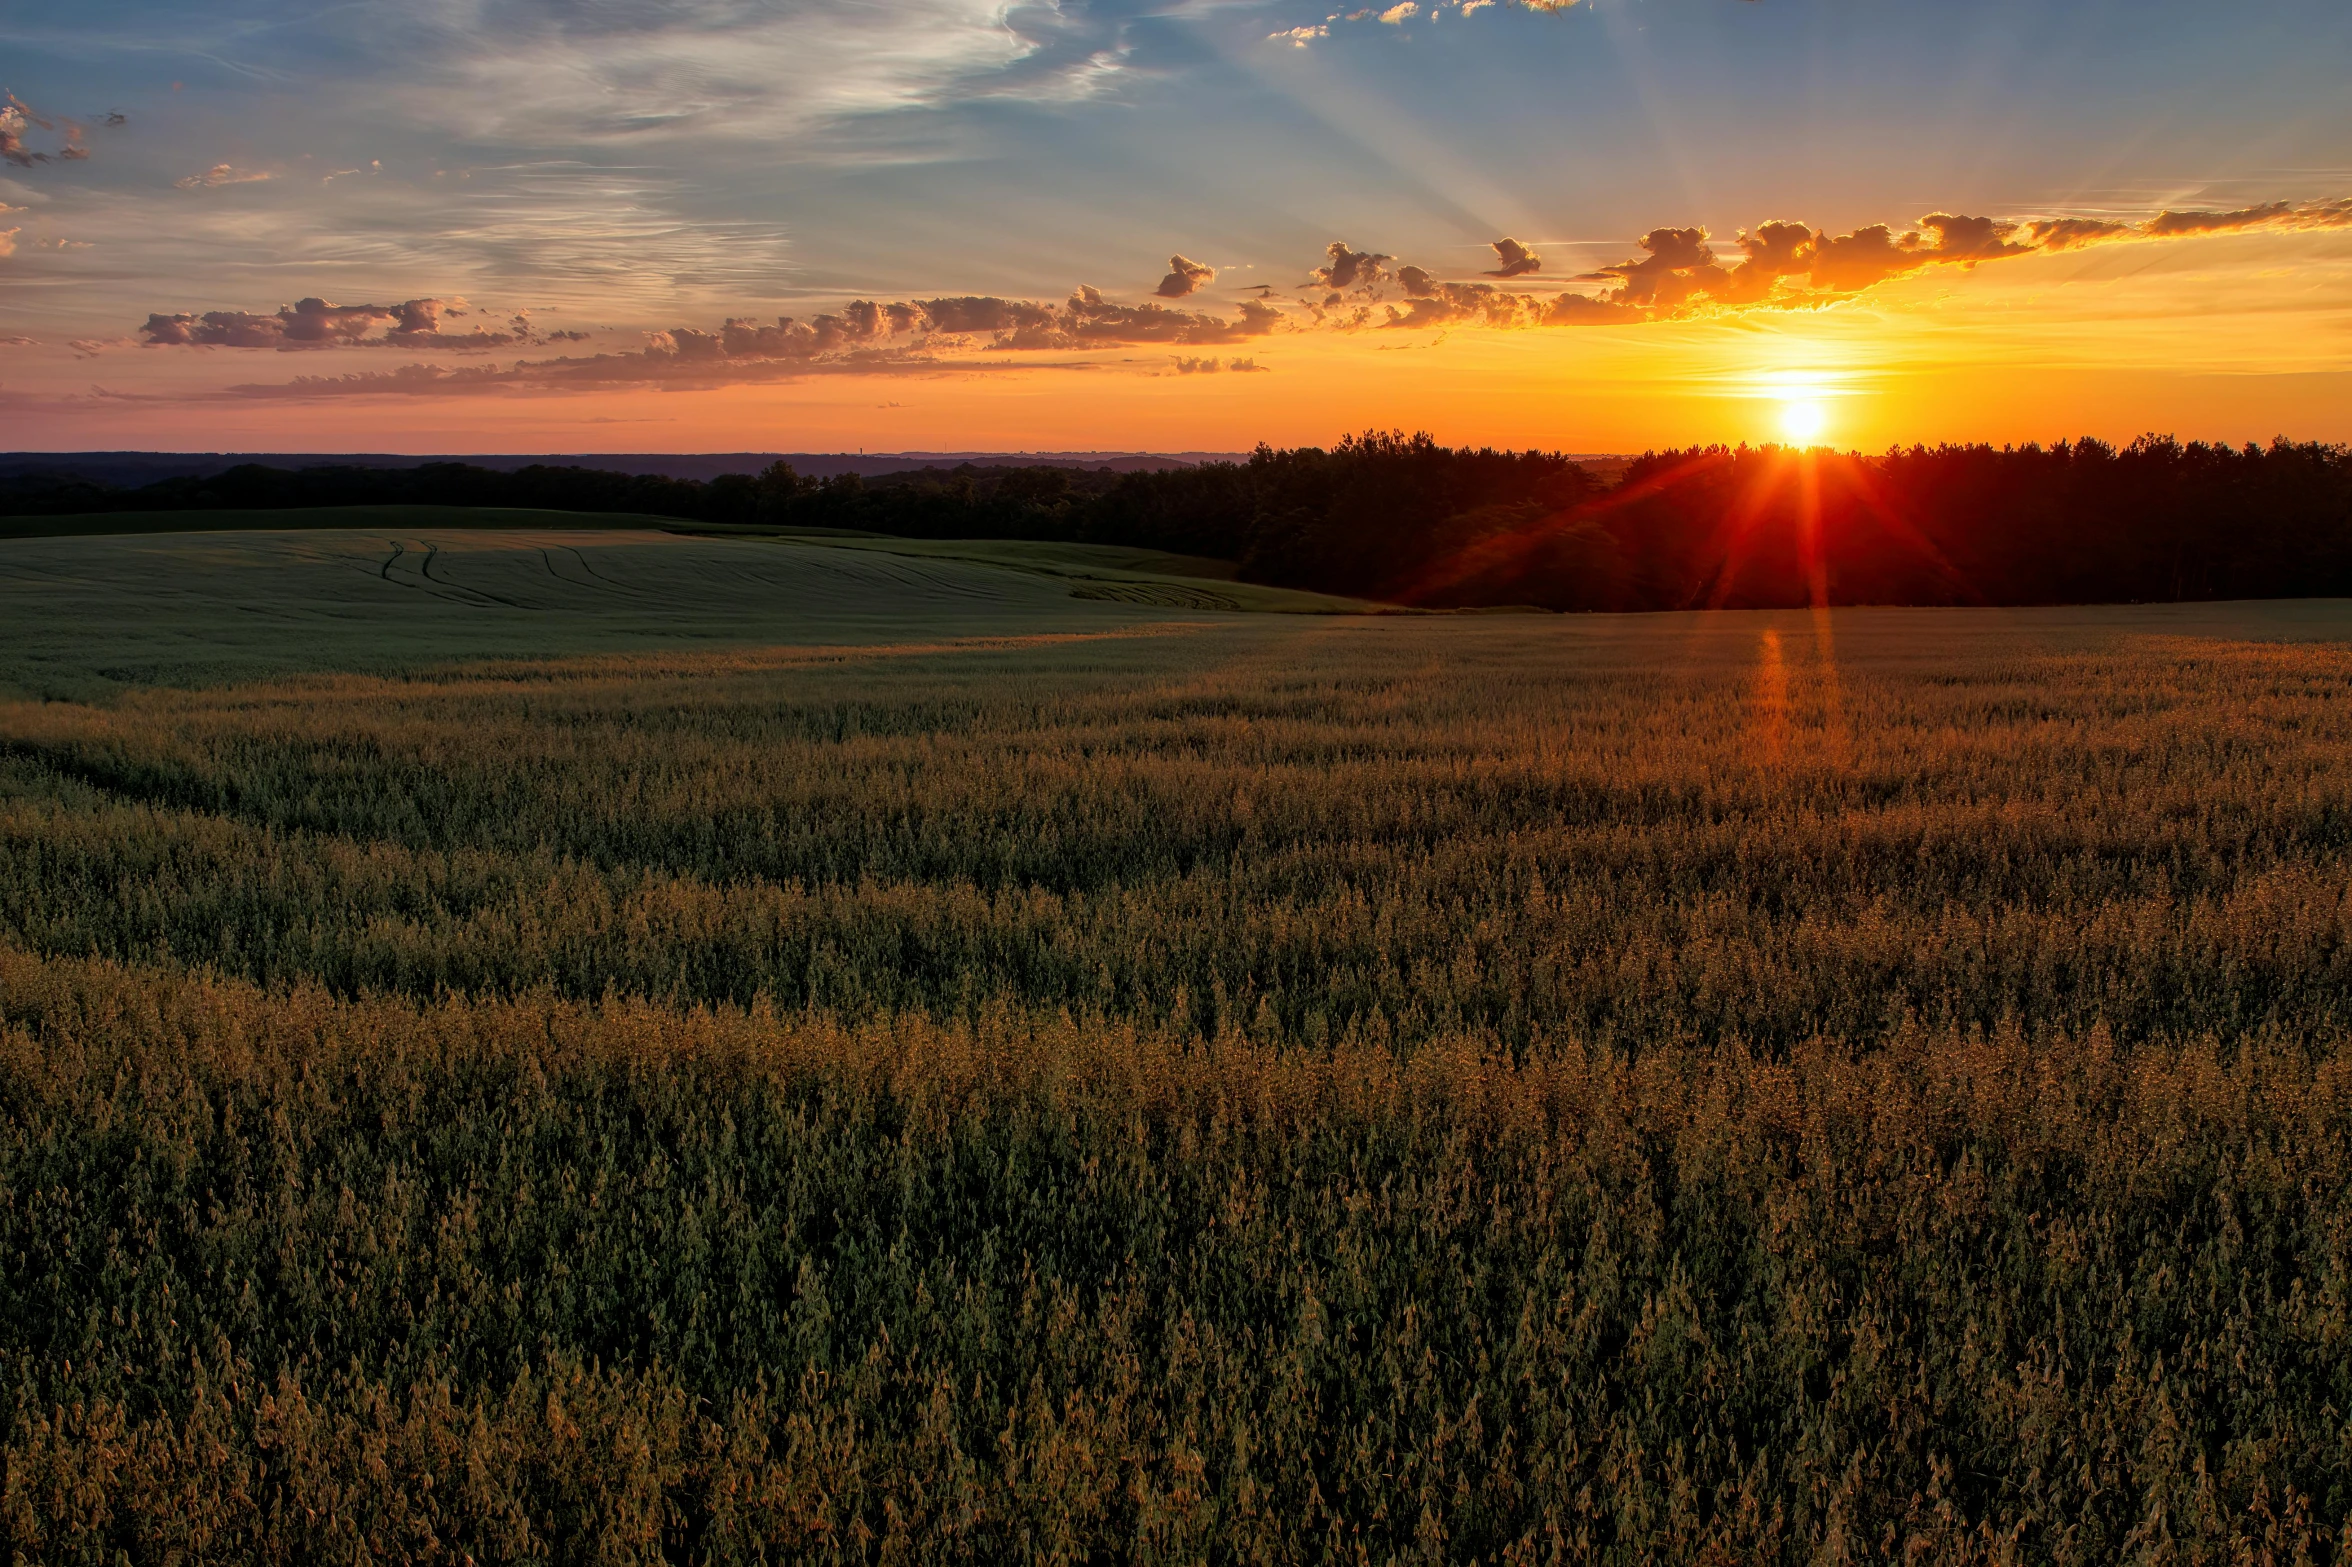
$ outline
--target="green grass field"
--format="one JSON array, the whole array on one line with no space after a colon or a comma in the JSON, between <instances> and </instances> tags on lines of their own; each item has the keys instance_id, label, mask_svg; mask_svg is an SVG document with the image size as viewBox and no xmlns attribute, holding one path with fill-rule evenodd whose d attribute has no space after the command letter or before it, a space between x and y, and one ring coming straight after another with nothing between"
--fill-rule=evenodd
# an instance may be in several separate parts
<instances>
[{"instance_id":1,"label":"green grass field","mask_svg":"<svg viewBox=\"0 0 2352 1567\"><path fill-rule=\"evenodd\" d=\"M0 546L10 699L0 713L0 1532L24 1561L2342 1562L2352 1541L2352 604L1629 617L1280 615L1072 598L1067 566L1199 582L1140 563L776 539L428 531L383 545L346 532L15 541Z\"/></svg>"},{"instance_id":2,"label":"green grass field","mask_svg":"<svg viewBox=\"0 0 2352 1567\"><path fill-rule=\"evenodd\" d=\"M76 531L0 541L1 687L43 696L94 696L119 685L209 683L318 669L393 670L431 661L554 656L685 646L732 647L1108 631L1154 621L1269 611L1325 613L1371 609L1351 601L1231 582L1229 565L1134 550L976 541L943 544L842 535L731 537L679 531L686 523L458 508L392 507L240 514L133 514L52 520Z\"/></svg>"}]
</instances>

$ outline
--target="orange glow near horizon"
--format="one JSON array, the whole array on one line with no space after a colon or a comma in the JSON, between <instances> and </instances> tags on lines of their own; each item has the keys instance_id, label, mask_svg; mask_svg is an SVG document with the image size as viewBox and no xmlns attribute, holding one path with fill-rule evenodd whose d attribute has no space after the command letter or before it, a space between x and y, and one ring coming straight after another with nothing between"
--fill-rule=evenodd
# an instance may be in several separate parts
<instances>
[{"instance_id":1,"label":"orange glow near horizon","mask_svg":"<svg viewBox=\"0 0 2352 1567\"><path fill-rule=\"evenodd\" d=\"M1981 272L1909 279L1839 307L1576 329L1281 331L1251 341L1256 372L1181 373L1174 353L1006 354L884 374L821 374L727 385L357 396L223 395L223 387L381 366L381 357L105 349L94 361L20 350L7 366L15 447L286 452L1245 451L1258 443L1323 446L1360 429L1427 430L1443 443L1604 453L1769 441L1875 451L1917 441L2045 442L2086 435L2124 442L2145 431L2218 441L2352 440L2352 236L2271 234L2141 251L2131 272L2104 255L2019 259Z\"/></svg>"}]
</instances>

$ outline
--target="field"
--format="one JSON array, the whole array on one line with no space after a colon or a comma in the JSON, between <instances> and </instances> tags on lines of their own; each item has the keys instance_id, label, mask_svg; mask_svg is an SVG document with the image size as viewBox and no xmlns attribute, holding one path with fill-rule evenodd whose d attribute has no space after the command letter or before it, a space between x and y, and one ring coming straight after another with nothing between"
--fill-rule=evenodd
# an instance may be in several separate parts
<instances>
[{"instance_id":1,"label":"field","mask_svg":"<svg viewBox=\"0 0 2352 1567\"><path fill-rule=\"evenodd\" d=\"M677 647L889 642L911 633L948 638L1099 631L1136 625L1138 615L1197 619L1248 611L1323 613L1367 608L1352 600L1231 582L1229 564L1130 549L988 541L948 544L818 532L746 537L659 520L439 507L361 507L302 512L219 514L162 513L19 520L41 535L0 539L0 688L42 696L93 696L127 684L210 682L330 669L392 671L448 659L536 657Z\"/></svg>"},{"instance_id":2,"label":"field","mask_svg":"<svg viewBox=\"0 0 2352 1567\"><path fill-rule=\"evenodd\" d=\"M19 541L1 547L0 746L0 1533L35 1561L2346 1561L2352 1541L2352 604L1616 617L1283 615L1069 596L1082 582L942 548L932 560L811 541L446 533L383 550L323 534Z\"/></svg>"}]
</instances>

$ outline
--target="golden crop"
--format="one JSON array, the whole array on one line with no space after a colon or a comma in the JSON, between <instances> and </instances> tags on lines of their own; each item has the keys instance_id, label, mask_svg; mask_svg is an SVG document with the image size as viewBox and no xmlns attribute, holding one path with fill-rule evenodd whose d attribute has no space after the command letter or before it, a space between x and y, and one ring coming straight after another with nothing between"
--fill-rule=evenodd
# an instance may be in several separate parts
<instances>
[{"instance_id":1,"label":"golden crop","mask_svg":"<svg viewBox=\"0 0 2352 1567\"><path fill-rule=\"evenodd\" d=\"M2065 1561L2346 1560L2352 1519L2352 651L2266 611L1231 623L1149 637L502 665L0 707L0 1531L25 1560Z\"/></svg>"}]
</instances>

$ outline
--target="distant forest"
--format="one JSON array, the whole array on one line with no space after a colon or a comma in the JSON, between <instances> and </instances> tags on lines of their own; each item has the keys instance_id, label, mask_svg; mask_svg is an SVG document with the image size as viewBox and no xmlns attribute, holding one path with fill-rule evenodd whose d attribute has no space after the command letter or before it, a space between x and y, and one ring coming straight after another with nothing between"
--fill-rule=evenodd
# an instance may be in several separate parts
<instances>
[{"instance_id":1,"label":"distant forest","mask_svg":"<svg viewBox=\"0 0 2352 1567\"><path fill-rule=\"evenodd\" d=\"M936 469L875 478L803 478L785 465L704 482L555 466L504 472L449 462L404 469L247 467L125 490L51 476L0 483L0 515L429 504L649 513L704 524L852 530L929 538L1028 538L1137 546L1235 561L1244 580L1436 607L1524 605L1569 611L1845 604L2048 604L2352 595L2352 448L2284 442L2239 448L2147 436L2122 449L2090 439L2048 447L1918 446L1874 456L1718 447L1645 454L1611 484L1561 455L1444 448L1425 435L1367 433L1326 449L1258 450L1246 462L1126 475L1052 467Z\"/></svg>"}]
</instances>

